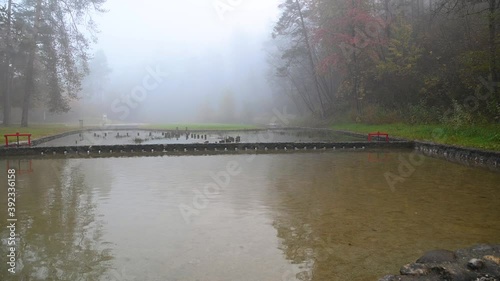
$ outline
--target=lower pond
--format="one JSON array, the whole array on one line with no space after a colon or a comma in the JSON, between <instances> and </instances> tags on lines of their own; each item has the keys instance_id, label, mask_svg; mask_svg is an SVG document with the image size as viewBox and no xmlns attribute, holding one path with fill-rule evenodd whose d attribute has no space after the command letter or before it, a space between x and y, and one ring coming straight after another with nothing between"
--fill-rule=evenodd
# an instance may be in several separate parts
<instances>
[{"instance_id":1,"label":"lower pond","mask_svg":"<svg viewBox=\"0 0 500 281\"><path fill-rule=\"evenodd\" d=\"M238 131L164 131L128 130L90 131L73 134L52 140L38 145L41 147L66 146L112 145L143 144L178 144L201 143L232 143L236 142L247 143L270 142L331 142L354 141L366 141L365 137L350 136L333 131L323 130L280 129L279 129L274 129L270 130Z\"/></svg>"},{"instance_id":2,"label":"lower pond","mask_svg":"<svg viewBox=\"0 0 500 281\"><path fill-rule=\"evenodd\" d=\"M236 155L78 159L0 159L0 173L7 175L7 169L16 169L16 232L19 238L16 242L16 275L7 272L8 235L7 210L7 176L0 176L0 206L6 209L0 211L1 262L0 280L87 280L230 281L295 280L338 281L376 280L386 274L397 274L401 265L415 260L426 251L438 248L454 250L480 243L500 243L500 173L458 165L437 159L414 155L409 151L329 152L264 155Z\"/></svg>"}]
</instances>

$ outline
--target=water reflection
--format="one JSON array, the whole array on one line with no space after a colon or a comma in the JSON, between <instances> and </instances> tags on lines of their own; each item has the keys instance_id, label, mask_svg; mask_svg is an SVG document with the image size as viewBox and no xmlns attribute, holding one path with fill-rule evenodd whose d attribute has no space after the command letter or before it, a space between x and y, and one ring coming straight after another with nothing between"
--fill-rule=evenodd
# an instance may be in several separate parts
<instances>
[{"instance_id":1,"label":"water reflection","mask_svg":"<svg viewBox=\"0 0 500 281\"><path fill-rule=\"evenodd\" d=\"M0 280L100 280L109 267L112 259L112 251L109 245L102 240L103 221L95 210L96 206L92 187L88 184L87 179L97 175L87 176L83 173L86 169L85 161L63 160L53 160L49 161L32 161L31 168L34 172L28 175L18 173L17 182L17 233L21 238L17 244L17 275L11 275L2 269L0 273ZM0 220L2 243L6 248L6 238L8 234L5 230L6 214L1 211ZM1 264L6 264L5 255L1 255L0 260ZM6 206L5 197L1 196L1 206ZM6 190L6 183L0 183L1 190ZM7 161L0 161L1 165L6 169ZM9 165L16 161L9 160Z\"/></svg>"},{"instance_id":2,"label":"water reflection","mask_svg":"<svg viewBox=\"0 0 500 281\"><path fill-rule=\"evenodd\" d=\"M372 163L388 162L393 161L393 160L392 156L395 155L388 152L379 151L377 152L368 152L368 161Z\"/></svg>"},{"instance_id":3,"label":"water reflection","mask_svg":"<svg viewBox=\"0 0 500 281\"><path fill-rule=\"evenodd\" d=\"M24 174L28 174L33 172L32 160L30 159L7 159L6 162L6 169L4 170L8 171L10 169L16 169L16 174L20 175Z\"/></svg>"},{"instance_id":4,"label":"water reflection","mask_svg":"<svg viewBox=\"0 0 500 281\"><path fill-rule=\"evenodd\" d=\"M0 272L0 280L201 280L214 281L251 280L312 281L335 280L374 280L383 275L397 272L403 262L414 260L425 251L435 248L457 249L479 243L499 243L500 226L499 189L500 174L429 158L392 191L383 174L398 169L400 154L407 158L408 151L387 153L388 161L370 161L370 152L339 152L250 155L114 158L53 160L32 160L32 173L19 175L18 211L20 242L19 273L13 278L4 271ZM213 175L226 170L230 161L238 163L242 172L230 178L225 186L204 201L199 201L204 186L214 181ZM193 206L193 200L202 205L188 225L178 208L180 204ZM6 213L0 210L0 233L4 248L6 235ZM0 171L6 171L8 161L0 159ZM0 205L5 207L6 201L4 194L0 195ZM27 165L14 160L9 165ZM1 191L6 189L6 182L0 182ZM0 262L5 264L5 255L1 254Z\"/></svg>"},{"instance_id":5,"label":"water reflection","mask_svg":"<svg viewBox=\"0 0 500 281\"><path fill-rule=\"evenodd\" d=\"M304 155L297 159L295 155L273 157L268 176L271 186L268 190L266 203L272 208L273 223L281 242L280 248L291 262L300 266L300 270L294 273L299 280L374 280L388 273L397 273L402 262L414 260L426 250L437 248L455 249L478 243L497 243L500 232L500 209L497 204L500 193L496 186L500 179L500 175L488 171L475 169L427 158L422 166L393 193L382 175L386 172L398 168L398 153L392 153L385 157L394 161L373 162L366 159L367 153L338 154Z\"/></svg>"}]
</instances>

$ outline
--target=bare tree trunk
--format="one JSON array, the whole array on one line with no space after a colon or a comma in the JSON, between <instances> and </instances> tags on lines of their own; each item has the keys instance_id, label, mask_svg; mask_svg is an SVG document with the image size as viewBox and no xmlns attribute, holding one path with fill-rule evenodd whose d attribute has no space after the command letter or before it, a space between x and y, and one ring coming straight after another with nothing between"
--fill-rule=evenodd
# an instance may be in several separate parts
<instances>
[{"instance_id":1,"label":"bare tree trunk","mask_svg":"<svg viewBox=\"0 0 500 281\"><path fill-rule=\"evenodd\" d=\"M357 57L356 52L353 52L353 66L354 70L351 70L351 75L354 79L353 84L353 89L352 95L358 116L362 115L361 114L360 104L359 97L359 74L358 61ZM352 38L355 38L356 34L356 30L354 26L351 26L351 34ZM354 6L354 0L353 2L353 8ZM358 46L354 46L355 49Z\"/></svg>"},{"instance_id":2,"label":"bare tree trunk","mask_svg":"<svg viewBox=\"0 0 500 281\"><path fill-rule=\"evenodd\" d=\"M303 102L306 106L308 110L312 113L314 113L314 109L311 100L310 102L310 98L307 94L306 88L304 92L304 94L302 91L299 86L295 81L289 74L288 76L292 84L295 88L302 99Z\"/></svg>"},{"instance_id":3,"label":"bare tree trunk","mask_svg":"<svg viewBox=\"0 0 500 281\"><path fill-rule=\"evenodd\" d=\"M41 11L42 5L41 0L37 0L35 11L34 28L32 40L30 43L29 54L28 62L26 72L25 93L23 103L22 112L22 116L21 127L28 127L28 116L30 105L31 98L35 90L35 75L34 64L36 55L38 35L41 18Z\"/></svg>"},{"instance_id":4,"label":"bare tree trunk","mask_svg":"<svg viewBox=\"0 0 500 281\"><path fill-rule=\"evenodd\" d=\"M496 44L495 40L496 34L496 10L497 0L489 0L489 22L488 26L489 30L489 43L490 63L489 70L491 78L493 82L498 82L497 79L498 79L496 55Z\"/></svg>"},{"instance_id":5,"label":"bare tree trunk","mask_svg":"<svg viewBox=\"0 0 500 281\"><path fill-rule=\"evenodd\" d=\"M11 36L11 31L12 9L12 0L8 0L7 13L8 13L7 18L6 29L7 27L6 42L5 63L5 73L4 81L5 89L4 87L3 105L4 103L3 110L3 125L8 127L11 123L11 103L10 99L11 93L11 65L10 67L12 55Z\"/></svg>"},{"instance_id":6,"label":"bare tree trunk","mask_svg":"<svg viewBox=\"0 0 500 281\"><path fill-rule=\"evenodd\" d=\"M305 24L300 4L298 0L295 1L297 5L300 18L301 21L302 31L304 35L306 43L306 46L308 50L308 55L312 70L312 72L314 79L314 83L313 83L319 99L320 105L320 114L321 118L323 118L325 109L324 108L324 104L321 92L319 88L319 83L318 78L316 74L316 68L312 52L312 49L310 45L309 38Z\"/></svg>"}]
</instances>

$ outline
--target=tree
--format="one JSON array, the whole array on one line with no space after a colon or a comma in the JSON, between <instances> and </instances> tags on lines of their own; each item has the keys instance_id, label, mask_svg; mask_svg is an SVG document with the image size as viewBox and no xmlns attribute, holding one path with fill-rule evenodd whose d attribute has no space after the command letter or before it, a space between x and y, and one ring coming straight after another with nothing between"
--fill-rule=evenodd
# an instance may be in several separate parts
<instances>
[{"instance_id":1,"label":"tree","mask_svg":"<svg viewBox=\"0 0 500 281\"><path fill-rule=\"evenodd\" d=\"M4 86L2 89L3 91L3 126L9 126L11 122L10 118L11 116L11 76L12 72L11 70L12 46L11 42L12 26L12 0L8 0L6 7L0 10L0 21L2 25L1 31L2 35L5 39L4 45L1 46L1 52L3 55L1 66L2 70L0 72L0 80Z\"/></svg>"},{"instance_id":2,"label":"tree","mask_svg":"<svg viewBox=\"0 0 500 281\"><path fill-rule=\"evenodd\" d=\"M317 41L329 50L322 59L320 65L324 72L332 66L336 72L341 74L345 77L342 88L352 99L358 114L361 114L361 100L363 96L362 90L364 86L363 84L366 79L367 70L380 56L378 47L385 43L386 39L380 31L384 29L385 24L379 17L375 17L370 10L369 1L363 0L351 0L347 1L336 1L334 6L329 7L338 10L330 14L330 18L317 28L315 36ZM323 6L328 4L323 3Z\"/></svg>"},{"instance_id":3,"label":"tree","mask_svg":"<svg viewBox=\"0 0 500 281\"><path fill-rule=\"evenodd\" d=\"M219 113L220 111L220 121L223 122L229 122L227 123L235 122L236 118L236 105L233 92L227 89L224 93L220 102Z\"/></svg>"},{"instance_id":4,"label":"tree","mask_svg":"<svg viewBox=\"0 0 500 281\"><path fill-rule=\"evenodd\" d=\"M500 6L500 0L480 0L476 1L462 0L438 0L437 7L434 14L446 13L447 14L460 14L463 16L468 16L472 14L478 14L487 13L488 42L489 62L489 74L492 80L493 81L497 81L499 77L498 69L497 48L497 28L498 22L497 18L499 14Z\"/></svg>"},{"instance_id":5,"label":"tree","mask_svg":"<svg viewBox=\"0 0 500 281\"><path fill-rule=\"evenodd\" d=\"M441 113L454 108L454 103L470 103L471 95L483 84L489 91L500 76L498 72L500 55L497 44L498 35L500 0L336 0L283 0L281 17L274 29L273 35L277 40L277 51L270 61L275 78L271 80L294 102L298 100L313 112L319 104L323 104L327 117L336 117L338 113L350 115L358 120L373 120L374 115L388 114L404 120L408 111L421 113L426 122L443 120ZM500 119L500 113L498 89L494 88L493 98L481 98L482 105L463 106L481 120ZM429 114L430 109L440 114Z\"/></svg>"},{"instance_id":6,"label":"tree","mask_svg":"<svg viewBox=\"0 0 500 281\"><path fill-rule=\"evenodd\" d=\"M277 68L278 74L283 77L294 78L289 74L292 72L291 68L305 68L310 73L309 75L312 81L310 84L317 97L319 114L324 118L325 108L325 91L328 91L326 85L323 85L317 74L316 64L315 51L311 45L308 23L312 17L311 3L306 1L302 3L298 0L287 0L279 6L283 11L282 15L274 28L273 38L285 37L289 40L289 44L288 48L284 49L282 55L283 65Z\"/></svg>"},{"instance_id":7,"label":"tree","mask_svg":"<svg viewBox=\"0 0 500 281\"><path fill-rule=\"evenodd\" d=\"M215 119L215 112L212 107L211 100L207 97L206 96L199 106L198 111L198 117L197 115L198 120L207 123L213 122Z\"/></svg>"},{"instance_id":8,"label":"tree","mask_svg":"<svg viewBox=\"0 0 500 281\"><path fill-rule=\"evenodd\" d=\"M95 53L89 63L89 71L82 81L82 90L80 93L79 97L83 102L81 106L88 105L92 105L93 113L100 117L105 112L104 103L105 98L104 94L112 69L109 67L106 54L101 50ZM80 112L84 112L86 108L80 108Z\"/></svg>"},{"instance_id":9,"label":"tree","mask_svg":"<svg viewBox=\"0 0 500 281\"><path fill-rule=\"evenodd\" d=\"M62 1L50 0L24 0L24 17L29 18L30 25L27 30L28 34L26 41L27 64L25 70L25 89L23 101L21 126L28 127L28 114L33 97L36 93L36 81L43 81L48 91L48 106L51 112L67 112L69 108L69 100L77 98L77 94L81 89L81 82L84 76L88 71L88 52L90 41L80 29L85 27L92 35L96 31L91 18L90 11L104 12L101 7L105 0L66 0ZM42 69L46 75L41 73Z\"/></svg>"}]
</instances>

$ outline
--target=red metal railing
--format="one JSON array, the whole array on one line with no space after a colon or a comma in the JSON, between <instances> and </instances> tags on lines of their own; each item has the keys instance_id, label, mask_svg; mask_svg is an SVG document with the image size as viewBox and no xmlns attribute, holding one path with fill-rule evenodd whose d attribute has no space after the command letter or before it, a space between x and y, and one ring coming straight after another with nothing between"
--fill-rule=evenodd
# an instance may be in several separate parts
<instances>
[{"instance_id":1,"label":"red metal railing","mask_svg":"<svg viewBox=\"0 0 500 281\"><path fill-rule=\"evenodd\" d=\"M385 133L377 132L375 133L369 133L368 136L368 141L371 141L372 137L376 136L378 138L381 136L385 136L386 142L389 142L389 137L388 133Z\"/></svg>"},{"instance_id":2,"label":"red metal railing","mask_svg":"<svg viewBox=\"0 0 500 281\"><path fill-rule=\"evenodd\" d=\"M9 147L9 137L16 137L17 139L17 145L19 148L20 143L19 142L19 137L28 137L28 146L31 146L31 138L32 134L21 134L18 132L15 134L4 134L6 145L4 146Z\"/></svg>"}]
</instances>

